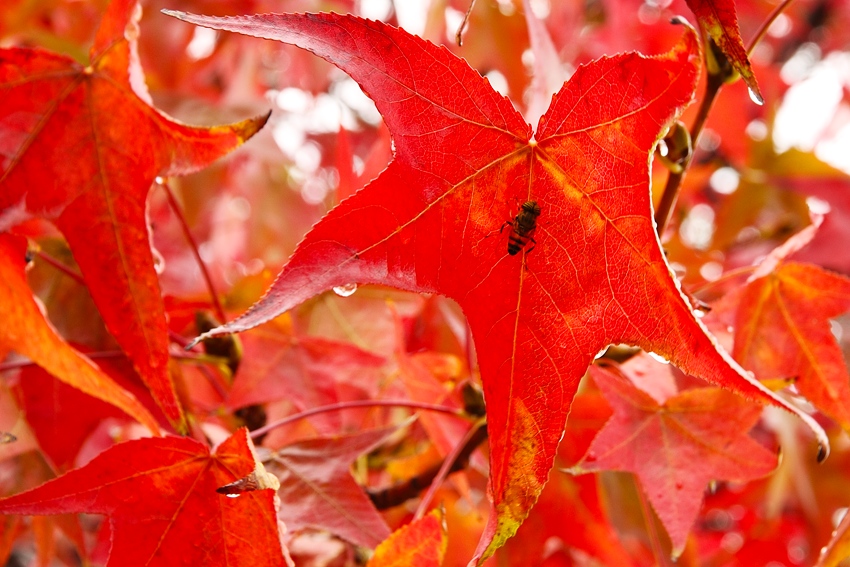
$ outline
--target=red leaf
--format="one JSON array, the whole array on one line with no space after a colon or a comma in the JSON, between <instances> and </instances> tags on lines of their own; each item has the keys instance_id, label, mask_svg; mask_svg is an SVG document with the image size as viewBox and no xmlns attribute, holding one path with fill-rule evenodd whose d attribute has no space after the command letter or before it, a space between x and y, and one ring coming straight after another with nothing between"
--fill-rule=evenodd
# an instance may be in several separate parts
<instances>
[{"instance_id":1,"label":"red leaf","mask_svg":"<svg viewBox=\"0 0 850 567\"><path fill-rule=\"evenodd\" d=\"M439 508L433 510L426 516L399 529L377 547L374 554L367 564L367 567L393 567L402 565L412 567L440 567L443 563L447 546L447 538L446 527L443 510Z\"/></svg>"},{"instance_id":2,"label":"red leaf","mask_svg":"<svg viewBox=\"0 0 850 567\"><path fill-rule=\"evenodd\" d=\"M353 479L350 472L351 463L360 455L376 447L395 431L394 427L371 430L347 436L325 437L298 442L283 448L275 453L271 469L280 479L280 494L282 505L280 515L289 530L294 531L309 527L327 530L355 544L373 548L390 535L390 531L385 522L363 490Z\"/></svg>"},{"instance_id":3,"label":"red leaf","mask_svg":"<svg viewBox=\"0 0 850 567\"><path fill-rule=\"evenodd\" d=\"M245 476L255 469L254 457L248 444L247 431L243 428L219 446L212 455L207 446L187 438L149 438L123 443L105 451L84 467L69 472L32 490L0 500L0 513L41 515L80 512L104 514L109 517L112 531L112 546L108 566L174 565L178 564L231 567L236 556L241 564L257 567L284 565L272 491L254 491L230 498L215 493L217 488Z\"/></svg>"},{"instance_id":4,"label":"red leaf","mask_svg":"<svg viewBox=\"0 0 850 567\"><path fill-rule=\"evenodd\" d=\"M155 176L184 174L202 168L251 137L265 123L265 116L224 127L194 128L175 122L152 108L135 55L136 22L140 13L134 0L115 0L109 5L91 50L91 64L84 66L67 57L39 50L18 48L0 49L0 129L4 131L0 146L0 231L34 215L53 219L66 238L108 328L132 361L168 417L180 428L183 417L168 374L168 346L166 322L145 219L145 199Z\"/></svg>"},{"instance_id":5,"label":"red leaf","mask_svg":"<svg viewBox=\"0 0 850 567\"><path fill-rule=\"evenodd\" d=\"M746 434L760 418L761 408L726 391L715 388L699 388L683 391L661 403L634 385L635 378L627 377L630 371L628 363L622 367L623 375L613 370L591 367L591 374L615 412L611 419L599 433L582 461L571 470L578 473L605 470L631 471L636 474L653 507L670 535L676 555L681 552L700 508L705 488L710 480L728 480L745 481L764 476L773 471L777 463L776 455L759 444ZM671 370L657 362L655 373L662 375Z\"/></svg>"},{"instance_id":6,"label":"red leaf","mask_svg":"<svg viewBox=\"0 0 850 567\"><path fill-rule=\"evenodd\" d=\"M299 411L340 402L347 399L363 399L379 382L379 371L385 363L385 359L361 349L352 344L312 337L301 337L285 332L275 325L267 325L245 336L243 343L245 355L238 371L228 399L228 406L234 408L286 399ZM334 433L341 429L345 416L332 411L309 419L321 433Z\"/></svg>"},{"instance_id":7,"label":"red leaf","mask_svg":"<svg viewBox=\"0 0 850 567\"><path fill-rule=\"evenodd\" d=\"M295 43L335 63L352 76L375 101L395 139L395 159L377 179L333 210L307 235L266 296L241 317L209 334L243 331L272 318L325 289L354 282L386 284L405 289L446 295L456 300L467 315L478 352L489 418L491 472L490 489L495 509L476 556L485 559L517 530L545 484L577 384L595 354L609 343L627 343L655 351L688 372L757 399L796 411L752 379L715 343L695 317L671 275L653 228L649 198L649 157L661 132L691 99L698 74L698 42L690 28L675 50L652 59L634 53L602 58L579 69L555 97L531 141L531 130L513 106L462 60L445 50L385 24L336 15L271 15L217 18L171 13L197 24ZM527 245L517 257L507 254L508 235L499 230L530 199L540 207L534 252ZM826 442L821 429L807 415L802 417Z\"/></svg>"},{"instance_id":8,"label":"red leaf","mask_svg":"<svg viewBox=\"0 0 850 567\"><path fill-rule=\"evenodd\" d=\"M53 329L42 313L35 301L25 279L24 270L26 248L24 240L8 234L0 234L0 310L4 315L4 321L0 328L0 349L9 348L30 359L60 380L92 396L117 407L156 433L160 430L157 422L138 400L118 385L89 360L66 343Z\"/></svg>"},{"instance_id":9,"label":"red leaf","mask_svg":"<svg viewBox=\"0 0 850 567\"><path fill-rule=\"evenodd\" d=\"M735 4L734 0L686 0L687 4L697 17L699 23L702 28L714 41L735 69L739 73L750 90L751 98L759 104L763 104L763 99L750 64L739 30Z\"/></svg>"}]
</instances>

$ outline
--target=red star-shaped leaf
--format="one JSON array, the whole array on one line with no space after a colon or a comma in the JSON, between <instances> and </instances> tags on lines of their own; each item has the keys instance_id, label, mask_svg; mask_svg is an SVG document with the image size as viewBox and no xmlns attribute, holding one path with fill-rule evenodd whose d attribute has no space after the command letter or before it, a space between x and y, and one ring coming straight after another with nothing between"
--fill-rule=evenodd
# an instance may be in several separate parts
<instances>
[{"instance_id":1,"label":"red star-shaped leaf","mask_svg":"<svg viewBox=\"0 0 850 567\"><path fill-rule=\"evenodd\" d=\"M279 492L283 504L280 515L289 530L296 531L306 527L325 529L355 544L373 548L391 534L385 522L365 493L351 475L351 464L360 455L371 450L382 442L397 429L393 427L370 430L350 435L316 438L291 444L275 452L269 470L278 476L281 485Z\"/></svg>"},{"instance_id":2,"label":"red star-shaped leaf","mask_svg":"<svg viewBox=\"0 0 850 567\"><path fill-rule=\"evenodd\" d=\"M210 567L231 567L235 565L270 566L278 567L284 564L272 491L264 490L244 493L233 499L215 492L217 488L247 475L255 469L255 461L247 437L247 430L242 429L228 439L212 455L207 446L188 438L149 438L123 443L102 453L84 467L69 472L32 490L0 500L0 513L38 515L87 512L107 515L111 524L112 544L108 565L124 567L159 565L202 565Z\"/></svg>"},{"instance_id":3,"label":"red star-shaped leaf","mask_svg":"<svg viewBox=\"0 0 850 567\"><path fill-rule=\"evenodd\" d=\"M767 257L749 279L745 287L724 298L719 307L724 310L734 305L735 342L733 351L735 358L753 370L760 379L793 377L797 388L813 405L834 419L846 429L850 429L850 378L841 349L830 328L829 319L850 311L850 279L814 265L788 261L787 257L808 244L816 234L817 224L797 234Z\"/></svg>"},{"instance_id":4,"label":"red star-shaped leaf","mask_svg":"<svg viewBox=\"0 0 850 567\"><path fill-rule=\"evenodd\" d=\"M629 362L619 371L592 367L591 374L615 413L595 438L584 458L570 471L578 473L605 470L631 471L636 474L653 507L670 535L676 555L682 551L689 531L698 514L706 486L710 480L746 481L768 475L777 465L776 455L746 435L761 416L761 408L727 391L712 387L689 389L661 401L636 387L636 379L629 377ZM670 373L670 368L654 362L654 374L659 376ZM647 369L646 360L640 361L643 368ZM653 380L655 376L646 375L642 378Z\"/></svg>"},{"instance_id":5,"label":"red star-shaped leaf","mask_svg":"<svg viewBox=\"0 0 850 567\"><path fill-rule=\"evenodd\" d=\"M633 53L603 58L579 69L555 97L534 134L513 106L468 65L448 51L386 24L331 14L273 15L218 18L172 13L193 23L294 43L334 63L351 75L375 102L394 138L394 160L378 178L332 211L306 236L266 296L241 317L209 334L243 331L274 317L325 289L350 283L381 283L416 291L443 294L456 300L467 315L476 345L487 404L491 467L490 490L495 510L476 555L482 561L515 532L537 498L547 478L573 395L591 359L609 343L628 343L659 353L687 372L760 400L788 407L750 377L720 349L693 315L664 258L651 219L648 170L652 151L660 135L692 97L699 70L698 38L687 28L680 44L664 56L648 57ZM509 231L499 232L527 200L538 204L536 247L520 246L520 254L508 254Z\"/></svg>"},{"instance_id":6,"label":"red star-shaped leaf","mask_svg":"<svg viewBox=\"0 0 850 567\"><path fill-rule=\"evenodd\" d=\"M132 361L168 417L180 428L183 418L167 370L168 348L166 322L145 219L146 196L155 176L184 174L202 168L251 137L265 123L265 117L220 127L196 128L180 124L158 112L151 106L135 54L136 22L140 14L135 0L113 0L96 34L89 65L81 65L68 57L40 50L18 48L0 49L0 186L0 231L34 215L53 219L66 238L108 328Z\"/></svg>"}]
</instances>

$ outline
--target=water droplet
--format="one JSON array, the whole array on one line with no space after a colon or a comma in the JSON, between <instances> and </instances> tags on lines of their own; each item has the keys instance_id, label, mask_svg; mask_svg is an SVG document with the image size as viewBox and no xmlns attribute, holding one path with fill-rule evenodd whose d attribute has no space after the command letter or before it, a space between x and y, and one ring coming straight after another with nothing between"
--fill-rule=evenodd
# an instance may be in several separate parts
<instances>
[{"instance_id":1,"label":"water droplet","mask_svg":"<svg viewBox=\"0 0 850 567\"><path fill-rule=\"evenodd\" d=\"M665 364L670 364L670 361L666 359L666 358L658 354L651 351L650 350L647 354L655 360L660 363Z\"/></svg>"},{"instance_id":2,"label":"water droplet","mask_svg":"<svg viewBox=\"0 0 850 567\"><path fill-rule=\"evenodd\" d=\"M241 495L238 493L229 493L231 494L227 494L225 495L229 498L237 498Z\"/></svg>"},{"instance_id":3,"label":"water droplet","mask_svg":"<svg viewBox=\"0 0 850 567\"><path fill-rule=\"evenodd\" d=\"M591 451L586 454L585 459L584 457L585 462L593 462L597 459L597 455L592 451Z\"/></svg>"},{"instance_id":4,"label":"water droplet","mask_svg":"<svg viewBox=\"0 0 850 567\"><path fill-rule=\"evenodd\" d=\"M751 99L754 103L760 106L764 104L764 102L761 96L754 90L750 87L748 87L748 92Z\"/></svg>"},{"instance_id":5,"label":"water droplet","mask_svg":"<svg viewBox=\"0 0 850 567\"><path fill-rule=\"evenodd\" d=\"M350 283L345 285L337 286L333 287L333 292L342 297L348 297L354 294L359 286L355 283Z\"/></svg>"}]
</instances>

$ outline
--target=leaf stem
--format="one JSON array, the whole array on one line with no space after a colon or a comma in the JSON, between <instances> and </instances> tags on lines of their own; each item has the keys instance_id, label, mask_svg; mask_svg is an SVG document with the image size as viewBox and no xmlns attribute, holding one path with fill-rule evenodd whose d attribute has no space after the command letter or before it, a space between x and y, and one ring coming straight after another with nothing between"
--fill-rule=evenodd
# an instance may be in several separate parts
<instances>
[{"instance_id":1,"label":"leaf stem","mask_svg":"<svg viewBox=\"0 0 850 567\"><path fill-rule=\"evenodd\" d=\"M38 250L37 256L51 266L55 268L81 285L86 286L83 276L78 273L68 266L41 250Z\"/></svg>"},{"instance_id":2,"label":"leaf stem","mask_svg":"<svg viewBox=\"0 0 850 567\"><path fill-rule=\"evenodd\" d=\"M474 449L487 438L487 432L486 421L482 418L470 428L460 443L456 445L450 454L446 456L440 468L432 480L428 489L421 501L414 516L414 520L419 520L428 512L431 503L437 491L445 481L449 474L463 467L458 464L466 462Z\"/></svg>"},{"instance_id":3,"label":"leaf stem","mask_svg":"<svg viewBox=\"0 0 850 567\"><path fill-rule=\"evenodd\" d=\"M693 145L693 150L685 159L680 173L675 173L671 171L664 189L659 206L655 213L656 230L659 238L662 236L677 200L685 174L694 156L699 136L703 129L711 109L724 82L722 75L709 73L705 93L700 105L697 116L690 130L690 134Z\"/></svg>"},{"instance_id":4,"label":"leaf stem","mask_svg":"<svg viewBox=\"0 0 850 567\"><path fill-rule=\"evenodd\" d=\"M454 416L465 420L468 416L461 410L441 405L416 402L405 400L356 400L317 407L277 420L251 432L250 435L252 439L257 439L274 429L318 414L350 409L369 407L402 407L442 413Z\"/></svg>"},{"instance_id":5,"label":"leaf stem","mask_svg":"<svg viewBox=\"0 0 850 567\"><path fill-rule=\"evenodd\" d=\"M784 0L771 12L765 21L764 21L747 48L747 56L751 57L755 48L762 39L772 24L777 18L790 4L794 0Z\"/></svg>"},{"instance_id":6,"label":"leaf stem","mask_svg":"<svg viewBox=\"0 0 850 567\"><path fill-rule=\"evenodd\" d=\"M221 324L227 323L226 315L206 265L200 255L198 246L192 234L181 208L174 195L167 181L163 180L157 182L164 190L170 205L180 224L185 237L189 244L207 286L213 306Z\"/></svg>"},{"instance_id":7,"label":"leaf stem","mask_svg":"<svg viewBox=\"0 0 850 567\"><path fill-rule=\"evenodd\" d=\"M633 483L638 496L641 508L646 524L648 534L658 567L668 567L670 564L668 557L663 550L657 528L653 519L652 511L638 479L636 475L632 474Z\"/></svg>"},{"instance_id":8,"label":"leaf stem","mask_svg":"<svg viewBox=\"0 0 850 567\"><path fill-rule=\"evenodd\" d=\"M717 279L712 281L707 281L690 290L691 295L697 295L715 286L725 282L731 279L752 273L756 268L758 266L744 266L727 271Z\"/></svg>"},{"instance_id":9,"label":"leaf stem","mask_svg":"<svg viewBox=\"0 0 850 567\"><path fill-rule=\"evenodd\" d=\"M31 366L38 366L38 364L26 358L9 362L0 363L0 372L20 369ZM127 356L122 351L116 350L111 351L106 351L86 353L79 353L91 360L114 358L122 358Z\"/></svg>"}]
</instances>

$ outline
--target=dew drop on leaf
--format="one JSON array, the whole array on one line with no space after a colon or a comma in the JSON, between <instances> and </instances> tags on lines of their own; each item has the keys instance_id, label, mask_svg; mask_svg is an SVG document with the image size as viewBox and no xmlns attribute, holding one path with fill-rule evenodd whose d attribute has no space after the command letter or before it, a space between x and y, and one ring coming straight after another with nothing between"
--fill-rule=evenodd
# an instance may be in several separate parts
<instances>
[{"instance_id":1,"label":"dew drop on leaf","mask_svg":"<svg viewBox=\"0 0 850 567\"><path fill-rule=\"evenodd\" d=\"M650 351L647 354L658 362L662 364L670 364L670 361L668 360L664 357L656 353Z\"/></svg>"},{"instance_id":2,"label":"dew drop on leaf","mask_svg":"<svg viewBox=\"0 0 850 567\"><path fill-rule=\"evenodd\" d=\"M762 97L751 88L748 87L748 91L750 99L756 104L760 106L764 104Z\"/></svg>"},{"instance_id":3,"label":"dew drop on leaf","mask_svg":"<svg viewBox=\"0 0 850 567\"><path fill-rule=\"evenodd\" d=\"M333 292L342 297L348 297L354 294L359 286L355 283L344 284L346 285L337 286L333 287Z\"/></svg>"}]
</instances>

